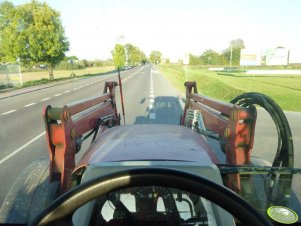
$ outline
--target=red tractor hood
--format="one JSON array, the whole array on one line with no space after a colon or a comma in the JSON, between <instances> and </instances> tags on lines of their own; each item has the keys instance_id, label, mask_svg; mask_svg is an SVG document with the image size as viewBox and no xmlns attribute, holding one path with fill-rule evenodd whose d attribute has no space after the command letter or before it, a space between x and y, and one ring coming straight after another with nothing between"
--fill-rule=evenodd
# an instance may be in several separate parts
<instances>
[{"instance_id":1,"label":"red tractor hood","mask_svg":"<svg viewBox=\"0 0 301 226\"><path fill-rule=\"evenodd\" d=\"M76 168L89 165L92 165L104 162L137 161L145 160L148 161L154 160L158 161L180 161L199 162L205 164L218 162L216 156L202 136L188 128L183 126L176 125L138 124L140 125L117 126L107 130L99 135L90 147L79 163Z\"/></svg>"}]
</instances>

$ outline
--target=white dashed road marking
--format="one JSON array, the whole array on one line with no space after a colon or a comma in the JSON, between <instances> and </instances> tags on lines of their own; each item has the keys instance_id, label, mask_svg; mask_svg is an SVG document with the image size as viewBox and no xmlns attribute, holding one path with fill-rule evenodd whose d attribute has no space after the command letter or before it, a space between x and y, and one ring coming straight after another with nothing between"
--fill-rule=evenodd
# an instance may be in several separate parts
<instances>
[{"instance_id":1,"label":"white dashed road marking","mask_svg":"<svg viewBox=\"0 0 301 226\"><path fill-rule=\"evenodd\" d=\"M140 70L133 73L133 74L122 80L122 82L124 82L130 78L134 75L138 73L144 69L142 67Z\"/></svg>"},{"instance_id":2,"label":"white dashed road marking","mask_svg":"<svg viewBox=\"0 0 301 226\"><path fill-rule=\"evenodd\" d=\"M28 107L36 104L37 103L31 103L26 105L23 107Z\"/></svg>"},{"instance_id":3,"label":"white dashed road marking","mask_svg":"<svg viewBox=\"0 0 301 226\"><path fill-rule=\"evenodd\" d=\"M13 110L0 114L2 115L6 115L16 111L17 110Z\"/></svg>"},{"instance_id":4,"label":"white dashed road marking","mask_svg":"<svg viewBox=\"0 0 301 226\"><path fill-rule=\"evenodd\" d=\"M57 95L53 95L56 97L62 95L60 94L55 94Z\"/></svg>"},{"instance_id":5,"label":"white dashed road marking","mask_svg":"<svg viewBox=\"0 0 301 226\"><path fill-rule=\"evenodd\" d=\"M149 111L151 111L155 109L154 102L154 97L153 82L152 71L151 69L150 84L150 91L149 106ZM156 118L156 113L154 112L150 112L149 115L149 119L151 120L155 120Z\"/></svg>"},{"instance_id":6,"label":"white dashed road marking","mask_svg":"<svg viewBox=\"0 0 301 226\"><path fill-rule=\"evenodd\" d=\"M71 90L77 90L79 88L74 88Z\"/></svg>"},{"instance_id":7,"label":"white dashed road marking","mask_svg":"<svg viewBox=\"0 0 301 226\"><path fill-rule=\"evenodd\" d=\"M69 93L71 91L68 90L63 93Z\"/></svg>"},{"instance_id":8,"label":"white dashed road marking","mask_svg":"<svg viewBox=\"0 0 301 226\"><path fill-rule=\"evenodd\" d=\"M40 101L45 101L50 99L52 98L45 98Z\"/></svg>"}]
</instances>

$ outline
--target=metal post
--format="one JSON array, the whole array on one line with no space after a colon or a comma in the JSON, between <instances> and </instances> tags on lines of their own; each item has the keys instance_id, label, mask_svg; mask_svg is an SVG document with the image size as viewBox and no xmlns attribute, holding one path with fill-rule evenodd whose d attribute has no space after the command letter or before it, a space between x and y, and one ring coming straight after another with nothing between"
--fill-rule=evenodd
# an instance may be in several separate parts
<instances>
[{"instance_id":1,"label":"metal post","mask_svg":"<svg viewBox=\"0 0 301 226\"><path fill-rule=\"evenodd\" d=\"M230 70L232 66L232 43L230 46Z\"/></svg>"},{"instance_id":2,"label":"metal post","mask_svg":"<svg viewBox=\"0 0 301 226\"><path fill-rule=\"evenodd\" d=\"M20 66L20 63L18 63L18 67L19 71L20 83L22 87L23 85L22 74Z\"/></svg>"},{"instance_id":3,"label":"metal post","mask_svg":"<svg viewBox=\"0 0 301 226\"><path fill-rule=\"evenodd\" d=\"M118 66L118 76L120 91L121 102L122 110L124 125L126 125L125 118L124 103L123 96L122 87L122 83L120 73L120 69Z\"/></svg>"}]
</instances>

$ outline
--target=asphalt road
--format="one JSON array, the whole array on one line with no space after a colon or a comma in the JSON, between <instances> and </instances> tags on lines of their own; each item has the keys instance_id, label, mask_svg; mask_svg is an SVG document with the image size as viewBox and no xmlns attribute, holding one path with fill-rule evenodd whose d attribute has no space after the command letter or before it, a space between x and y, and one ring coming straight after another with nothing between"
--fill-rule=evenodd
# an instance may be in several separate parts
<instances>
[{"instance_id":1,"label":"asphalt road","mask_svg":"<svg viewBox=\"0 0 301 226\"><path fill-rule=\"evenodd\" d=\"M0 193L0 207L4 199L6 194L22 170L33 161L39 158L48 156L44 133L44 125L42 117L42 109L44 105L60 106L71 102L98 94L102 92L105 80L113 80L117 81L117 75L114 73L79 80L47 88L8 98L2 99L0 94L0 176L1 180ZM157 70L149 65L122 72L124 98L125 102L126 124L145 123L161 123L178 124L180 115L182 112L184 101L183 94L177 90L165 79L161 76ZM273 124L268 117L263 111L259 111L259 116L257 125L254 155L259 155L271 161L275 152L275 134L273 131ZM288 112L287 115L292 127L293 135L295 142L296 167L301 167L301 113ZM117 89L117 101L119 104L119 92ZM118 110L121 114L121 107L118 103Z\"/></svg>"}]
</instances>

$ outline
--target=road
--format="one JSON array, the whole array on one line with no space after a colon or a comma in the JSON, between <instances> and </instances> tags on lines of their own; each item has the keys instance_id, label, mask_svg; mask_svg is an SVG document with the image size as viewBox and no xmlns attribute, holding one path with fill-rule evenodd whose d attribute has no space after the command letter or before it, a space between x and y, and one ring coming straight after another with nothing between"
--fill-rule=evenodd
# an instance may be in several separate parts
<instances>
[{"instance_id":1,"label":"road","mask_svg":"<svg viewBox=\"0 0 301 226\"><path fill-rule=\"evenodd\" d=\"M21 171L29 164L36 159L48 156L44 133L44 125L42 117L42 109L44 105L60 106L71 102L98 94L103 92L104 82L110 80L117 80L117 74L115 73L80 80L8 98L0 100L0 175L2 187L0 185L0 203L1 205L8 191ZM126 117L126 124L141 123L164 123L166 118L168 123L177 124L182 110L177 97L180 94L153 69L152 74L150 66L136 68L122 72ZM149 114L150 106L152 109L154 105L159 105L157 117L153 113ZM117 100L119 100L119 91L117 91ZM118 108L121 113L121 107L119 103ZM150 78L153 78L152 84Z\"/></svg>"},{"instance_id":2,"label":"road","mask_svg":"<svg viewBox=\"0 0 301 226\"><path fill-rule=\"evenodd\" d=\"M42 117L42 109L44 105L60 106L71 102L98 94L102 92L105 81L112 80L118 81L116 73L112 73L83 79L12 97L0 100L0 176L1 180L0 193L0 207L4 199L6 194L22 170L33 161L39 158L48 156L44 133L44 125ZM183 94L177 90L154 68L148 65L121 72L122 73L126 118L126 124L147 123L161 123L178 124L180 115L182 112L184 103ZM259 117L257 125L254 154L261 156L271 160L274 153L275 147L273 146L276 141L272 132L273 124L264 112L259 111ZM292 126L293 135L295 140L296 160L296 166L301 168L301 158L300 154L301 146L301 130L300 126L301 116L299 113L289 113L287 115ZM117 91L116 101L119 103L119 91ZM121 107L118 103L118 109L121 113Z\"/></svg>"}]
</instances>

